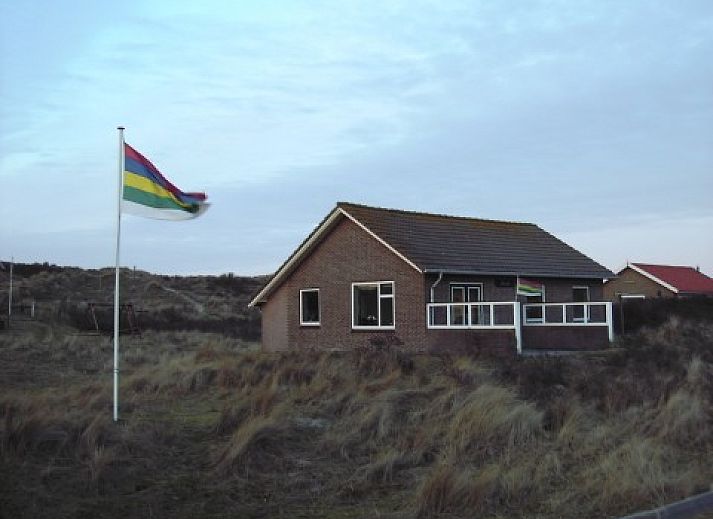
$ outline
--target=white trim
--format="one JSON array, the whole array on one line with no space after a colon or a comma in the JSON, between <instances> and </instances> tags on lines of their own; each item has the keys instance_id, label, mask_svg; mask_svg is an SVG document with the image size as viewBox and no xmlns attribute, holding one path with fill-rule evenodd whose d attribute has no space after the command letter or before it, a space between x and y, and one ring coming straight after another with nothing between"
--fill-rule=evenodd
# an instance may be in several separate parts
<instances>
[{"instance_id":1,"label":"white trim","mask_svg":"<svg viewBox=\"0 0 713 519\"><path fill-rule=\"evenodd\" d=\"M352 282L350 294L351 298L351 330L395 330L396 315L395 302L395 282L392 280L383 280L385 281ZM381 324L381 299L392 298L392 311L393 325L355 325L354 302L354 290L355 286L375 286L377 290L377 322ZM381 295L381 284L391 284L392 288L391 294Z\"/></svg>"},{"instance_id":2,"label":"white trim","mask_svg":"<svg viewBox=\"0 0 713 519\"><path fill-rule=\"evenodd\" d=\"M636 272L644 276L660 285L677 294L679 293L679 290L675 287L665 282L641 268L633 264L628 264L627 267L632 268Z\"/></svg>"},{"instance_id":3,"label":"white trim","mask_svg":"<svg viewBox=\"0 0 713 519\"><path fill-rule=\"evenodd\" d=\"M349 219L405 262L421 274L422 270L407 258L382 239L342 208L337 206L305 242L294 252L292 256L274 275L265 287L249 302L248 307L253 307L264 300L266 294L270 293L275 286L280 284L293 266L301 261L303 256L311 249L313 245L321 239L326 230L330 229L332 225L338 217L343 216Z\"/></svg>"},{"instance_id":4,"label":"white trim","mask_svg":"<svg viewBox=\"0 0 713 519\"><path fill-rule=\"evenodd\" d=\"M384 240L378 236L355 218L343 209L342 208L338 208L340 212L365 231L371 236L412 267L418 272L422 274L422 270L407 258L390 245Z\"/></svg>"},{"instance_id":5,"label":"white trim","mask_svg":"<svg viewBox=\"0 0 713 519\"><path fill-rule=\"evenodd\" d=\"M321 299L319 294L320 292L319 288L310 288L306 289L299 289L299 314L300 326L305 327L317 327L321 326ZM307 292L317 292L318 314L318 321L303 321L303 293Z\"/></svg>"},{"instance_id":6,"label":"white trim","mask_svg":"<svg viewBox=\"0 0 713 519\"><path fill-rule=\"evenodd\" d=\"M479 299L476 301L462 301L465 303L474 302L472 303L483 302L484 282L453 282L449 282L449 290L450 302L454 302L453 299L453 288L461 288L465 290L464 295L465 299L468 292L467 291L471 288L479 288Z\"/></svg>"},{"instance_id":7,"label":"white trim","mask_svg":"<svg viewBox=\"0 0 713 519\"><path fill-rule=\"evenodd\" d=\"M249 303L247 307L253 307L257 304L262 301L264 295L272 290L272 288L283 280L285 273L289 271L292 266L300 260L303 255L313 244L319 240L326 229L328 229L341 214L339 208L336 208L327 218L317 230L315 230L311 237L301 245L288 261L279 269L267 284Z\"/></svg>"},{"instance_id":8,"label":"white trim","mask_svg":"<svg viewBox=\"0 0 713 519\"><path fill-rule=\"evenodd\" d=\"M572 296L573 302L579 302L579 303L591 301L590 296L590 286L574 285L572 288ZM573 317L573 322L588 322L591 318L590 311L590 307L582 307L582 317ZM582 289L586 290L586 301L574 301L574 291L577 290L582 290Z\"/></svg>"},{"instance_id":9,"label":"white trim","mask_svg":"<svg viewBox=\"0 0 713 519\"><path fill-rule=\"evenodd\" d=\"M646 296L643 294L636 294L620 293L615 294L621 299L646 299Z\"/></svg>"},{"instance_id":10,"label":"white trim","mask_svg":"<svg viewBox=\"0 0 713 519\"><path fill-rule=\"evenodd\" d=\"M529 307L533 307L537 306L542 308L543 322L523 320L523 326L558 326L563 327L590 326L606 326L611 328L612 324L611 313L611 302L581 302L577 303L544 303L522 304L524 311ZM578 320L566 321L566 307L578 307L584 305L587 319L576 318ZM546 316L545 307L550 307L559 306L562 310L562 322L546 322ZM590 322L591 314L590 310L592 306L605 306L605 318L604 322Z\"/></svg>"},{"instance_id":11,"label":"white trim","mask_svg":"<svg viewBox=\"0 0 713 519\"><path fill-rule=\"evenodd\" d=\"M581 285L575 285L571 287L573 291L578 289L580 290L585 288L587 295L586 294L587 299L583 302L590 302L590 288L589 286Z\"/></svg>"},{"instance_id":12,"label":"white trim","mask_svg":"<svg viewBox=\"0 0 713 519\"><path fill-rule=\"evenodd\" d=\"M545 286L543 283L541 291L538 295L537 293L527 294L519 293L518 295L525 298L525 303L523 303L523 307L529 306L533 308L538 305L543 305L546 303L545 292ZM537 318L529 318L527 314L527 310L528 309L524 308L523 316L526 323L545 323L545 312L543 306L541 317ZM532 298L533 297L541 297L541 302L537 303L527 303L528 298Z\"/></svg>"},{"instance_id":13,"label":"white trim","mask_svg":"<svg viewBox=\"0 0 713 519\"><path fill-rule=\"evenodd\" d=\"M522 324L525 326L558 326L562 327L581 326L589 326L587 327L596 326L608 326L608 322L600 322L594 323L577 321L579 322L554 323L526 322Z\"/></svg>"},{"instance_id":14,"label":"white trim","mask_svg":"<svg viewBox=\"0 0 713 519\"><path fill-rule=\"evenodd\" d=\"M485 302L447 303L426 303L426 321L427 329L512 329L516 327L517 317L513 311L513 324L494 324L494 308L497 306L510 306L514 308L519 308L519 302L501 301L489 301ZM481 308L489 306L488 314L490 317L490 324L472 324L472 307L475 306ZM431 308L437 308L440 307L446 307L446 324L441 325L431 324ZM467 307L467 311L462 314L468 318L463 320L469 324L451 324L451 309L454 307Z\"/></svg>"},{"instance_id":15,"label":"white trim","mask_svg":"<svg viewBox=\"0 0 713 519\"><path fill-rule=\"evenodd\" d=\"M522 327L521 306L517 301L513 308L514 312L514 320L516 324L515 328L516 344L517 351L518 355L522 354Z\"/></svg>"},{"instance_id":16,"label":"white trim","mask_svg":"<svg viewBox=\"0 0 713 519\"><path fill-rule=\"evenodd\" d=\"M485 302L455 303L426 303L426 325L427 329L443 330L513 330L515 335L516 345L516 350L518 354L522 354L522 331L521 304L517 301L489 301ZM497 306L511 306L513 310L513 324L494 324L494 308ZM468 305L468 325L451 325L451 315L450 310L452 306ZM490 324L484 325L472 325L472 306L484 307L489 305ZM446 325L437 325L431 324L431 308L446 307Z\"/></svg>"}]
</instances>

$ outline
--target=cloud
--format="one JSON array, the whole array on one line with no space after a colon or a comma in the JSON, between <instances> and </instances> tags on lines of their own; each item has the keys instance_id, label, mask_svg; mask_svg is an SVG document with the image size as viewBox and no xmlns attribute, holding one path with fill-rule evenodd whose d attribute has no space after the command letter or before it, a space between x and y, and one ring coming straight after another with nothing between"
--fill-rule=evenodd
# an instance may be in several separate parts
<instances>
[{"instance_id":1,"label":"cloud","mask_svg":"<svg viewBox=\"0 0 713 519\"><path fill-rule=\"evenodd\" d=\"M74 20L75 34L48 23L41 34L30 23L38 6L16 5L11 14L31 38L28 48L16 44L2 83L0 178L3 184L0 235L14 248L53 258L101 227L106 235L93 241L96 251L82 245L75 263L99 261L111 247L113 195L116 175L116 124L127 126L127 139L182 188L207 190L215 205L206 216L180 230L182 253L179 259L160 254L177 242L163 226L127 221L126 256L149 270L210 271L232 265L235 271L257 273L272 270L339 199L411 209L537 222L560 233L614 228L622 221L654 236L659 221L709 218L713 161L713 100L708 89L713 79L713 16L706 2L539 2L527 3L447 2L390 2L369 7L362 2L177 4L173 2L129 3L118 14L105 8L49 10L48 17ZM69 201L62 212L31 208L19 202L29 196L40 208L54 208L59 196ZM615 246L600 243L606 254Z\"/></svg>"}]
</instances>

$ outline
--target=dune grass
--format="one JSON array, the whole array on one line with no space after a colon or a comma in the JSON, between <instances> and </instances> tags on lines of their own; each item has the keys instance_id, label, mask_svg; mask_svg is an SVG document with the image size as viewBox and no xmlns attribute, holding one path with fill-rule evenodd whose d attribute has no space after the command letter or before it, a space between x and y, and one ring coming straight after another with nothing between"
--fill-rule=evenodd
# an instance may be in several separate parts
<instances>
[{"instance_id":1,"label":"dune grass","mask_svg":"<svg viewBox=\"0 0 713 519\"><path fill-rule=\"evenodd\" d=\"M409 356L392 349L368 349L342 353L307 351L265 355L253 346L215 334L153 333L124 341L122 383L122 423L111 423L111 345L97 338L75 337L65 329L38 328L24 335L0 336L0 427L0 500L11 517L226 517L542 517L604 517L635 512L707 489L713 480L710 454L713 450L713 327L678 319L627 339L609 353L573 358L494 360L441 356Z\"/></svg>"}]
</instances>

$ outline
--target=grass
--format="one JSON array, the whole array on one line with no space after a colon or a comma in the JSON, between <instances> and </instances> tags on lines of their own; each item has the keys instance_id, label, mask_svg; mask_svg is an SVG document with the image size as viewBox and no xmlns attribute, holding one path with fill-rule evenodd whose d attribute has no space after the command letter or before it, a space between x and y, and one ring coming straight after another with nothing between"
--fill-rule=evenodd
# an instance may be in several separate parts
<instances>
[{"instance_id":1,"label":"grass","mask_svg":"<svg viewBox=\"0 0 713 519\"><path fill-rule=\"evenodd\" d=\"M548 359L476 359L460 356L407 356L390 347L372 347L350 352L261 353L252 345L214 333L154 332L123 340L122 423L111 423L111 345L104 338L75 336L70 328L40 325L0 336L0 507L8 517L341 517L568 517L597 518L622 515L666 503L708 488L713 480L713 326L675 318L657 329L647 329L625 339L613 350L598 355Z\"/></svg>"}]
</instances>

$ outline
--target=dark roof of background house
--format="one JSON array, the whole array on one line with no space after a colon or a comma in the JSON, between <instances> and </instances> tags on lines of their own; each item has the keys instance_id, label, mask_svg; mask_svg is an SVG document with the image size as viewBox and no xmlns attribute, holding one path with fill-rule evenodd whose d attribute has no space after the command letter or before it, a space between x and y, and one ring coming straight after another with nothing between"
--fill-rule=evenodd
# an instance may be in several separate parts
<instances>
[{"instance_id":1,"label":"dark roof of background house","mask_svg":"<svg viewBox=\"0 0 713 519\"><path fill-rule=\"evenodd\" d=\"M534 224L499 221L441 215L371 207L343 202L336 204L424 271L432 271L533 276L552 277L608 278L615 277L612 272Z\"/></svg>"},{"instance_id":2,"label":"dark roof of background house","mask_svg":"<svg viewBox=\"0 0 713 519\"><path fill-rule=\"evenodd\" d=\"M693 267L687 266L657 265L640 263L631 263L635 266L664 282L676 288L680 292L689 293L713 294L713 280Z\"/></svg>"}]
</instances>

